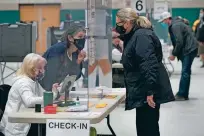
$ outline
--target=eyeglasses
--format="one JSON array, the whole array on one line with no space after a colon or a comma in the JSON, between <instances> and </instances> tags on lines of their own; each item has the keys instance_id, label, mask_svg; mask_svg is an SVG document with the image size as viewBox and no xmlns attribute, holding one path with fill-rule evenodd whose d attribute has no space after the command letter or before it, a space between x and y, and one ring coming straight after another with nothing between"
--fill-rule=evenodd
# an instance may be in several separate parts
<instances>
[{"instance_id":1,"label":"eyeglasses","mask_svg":"<svg viewBox=\"0 0 204 136\"><path fill-rule=\"evenodd\" d=\"M122 21L115 24L118 26L121 26L125 24L126 23Z\"/></svg>"}]
</instances>

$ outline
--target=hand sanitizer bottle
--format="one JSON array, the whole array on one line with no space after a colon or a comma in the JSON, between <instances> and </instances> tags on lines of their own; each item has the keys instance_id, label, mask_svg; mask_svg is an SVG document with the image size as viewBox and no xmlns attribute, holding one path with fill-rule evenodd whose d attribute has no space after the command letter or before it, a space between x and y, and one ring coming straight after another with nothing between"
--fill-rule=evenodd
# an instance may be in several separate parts
<instances>
[{"instance_id":1,"label":"hand sanitizer bottle","mask_svg":"<svg viewBox=\"0 0 204 136\"><path fill-rule=\"evenodd\" d=\"M79 106L80 104L79 97L77 96L76 102L76 106Z\"/></svg>"}]
</instances>

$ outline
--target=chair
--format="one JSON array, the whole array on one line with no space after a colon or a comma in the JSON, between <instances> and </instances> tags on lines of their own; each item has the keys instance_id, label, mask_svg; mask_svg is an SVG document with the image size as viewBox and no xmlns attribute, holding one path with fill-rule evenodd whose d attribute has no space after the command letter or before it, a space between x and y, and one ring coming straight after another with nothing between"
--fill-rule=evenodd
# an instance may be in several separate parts
<instances>
[{"instance_id":1,"label":"chair","mask_svg":"<svg viewBox=\"0 0 204 136\"><path fill-rule=\"evenodd\" d=\"M5 135L1 132L0 131L0 136L4 136Z\"/></svg>"},{"instance_id":2,"label":"chair","mask_svg":"<svg viewBox=\"0 0 204 136\"><path fill-rule=\"evenodd\" d=\"M11 87L10 85L2 84L4 85L0 85L0 121L2 117L4 112L6 103L7 103L8 97L9 92Z\"/></svg>"},{"instance_id":3,"label":"chair","mask_svg":"<svg viewBox=\"0 0 204 136\"><path fill-rule=\"evenodd\" d=\"M10 85L2 84L4 85L0 85L0 119L1 121L4 112L6 103L7 103L8 97L9 92L11 87ZM3 133L0 132L0 136L4 136Z\"/></svg>"}]
</instances>

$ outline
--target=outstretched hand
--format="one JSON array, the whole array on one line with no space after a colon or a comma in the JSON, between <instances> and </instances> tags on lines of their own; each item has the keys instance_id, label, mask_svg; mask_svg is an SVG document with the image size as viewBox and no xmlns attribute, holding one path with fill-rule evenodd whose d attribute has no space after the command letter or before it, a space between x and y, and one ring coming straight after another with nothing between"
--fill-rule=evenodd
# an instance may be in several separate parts
<instances>
[{"instance_id":1,"label":"outstretched hand","mask_svg":"<svg viewBox=\"0 0 204 136\"><path fill-rule=\"evenodd\" d=\"M52 86L52 92L57 92L59 87L60 87L60 84L58 83L54 83Z\"/></svg>"},{"instance_id":2,"label":"outstretched hand","mask_svg":"<svg viewBox=\"0 0 204 136\"><path fill-rule=\"evenodd\" d=\"M78 55L77 63L80 64L84 59L85 57L86 59L86 52L84 51L80 51Z\"/></svg>"}]
</instances>

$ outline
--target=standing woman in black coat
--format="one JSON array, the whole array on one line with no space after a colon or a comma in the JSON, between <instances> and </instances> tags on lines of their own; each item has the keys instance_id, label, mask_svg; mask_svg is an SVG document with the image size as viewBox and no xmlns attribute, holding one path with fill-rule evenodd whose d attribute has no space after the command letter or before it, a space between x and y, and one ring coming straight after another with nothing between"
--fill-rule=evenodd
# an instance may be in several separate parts
<instances>
[{"instance_id":1,"label":"standing woman in black coat","mask_svg":"<svg viewBox=\"0 0 204 136\"><path fill-rule=\"evenodd\" d=\"M198 52L199 50L199 54L201 57L202 63L203 63L201 67L202 68L204 68L204 9L201 9L200 12L200 17L199 15L200 21L200 22L197 27L196 30L196 37L199 43L199 47Z\"/></svg>"},{"instance_id":2,"label":"standing woman in black coat","mask_svg":"<svg viewBox=\"0 0 204 136\"><path fill-rule=\"evenodd\" d=\"M159 118L160 104L166 103L174 100L174 96L172 90L167 72L162 62L162 57L163 57L161 44L158 38L153 31L150 21L147 18L138 16L134 9L129 8L125 8L118 11L116 17L116 31L120 34L119 38L124 41L123 53L122 57L122 61L124 69L124 73L126 92L126 104L125 109L128 110L136 109L136 118L137 136L160 136L159 127Z\"/></svg>"}]
</instances>

